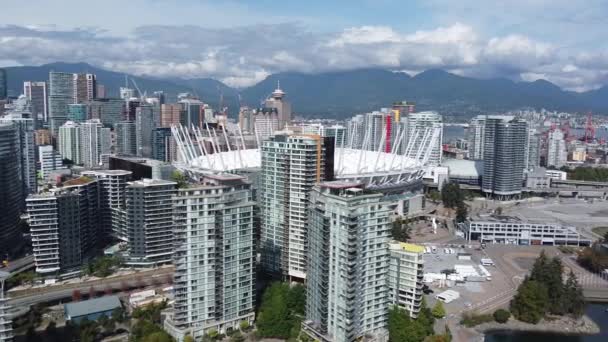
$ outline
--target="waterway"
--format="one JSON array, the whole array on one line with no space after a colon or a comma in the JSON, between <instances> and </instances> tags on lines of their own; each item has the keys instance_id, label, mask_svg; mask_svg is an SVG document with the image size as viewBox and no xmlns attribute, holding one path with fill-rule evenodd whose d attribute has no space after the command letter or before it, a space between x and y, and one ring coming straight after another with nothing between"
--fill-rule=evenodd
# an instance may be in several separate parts
<instances>
[{"instance_id":1,"label":"waterway","mask_svg":"<svg viewBox=\"0 0 608 342\"><path fill-rule=\"evenodd\" d=\"M444 126L443 133L443 144L447 143L452 142L456 140L465 138L466 128L459 126ZM596 138L608 140L608 129L602 128L597 128L595 132ZM582 128L577 128L575 129L570 129L570 133L577 137L584 137L586 131Z\"/></svg>"},{"instance_id":2,"label":"waterway","mask_svg":"<svg viewBox=\"0 0 608 342\"><path fill-rule=\"evenodd\" d=\"M586 313L600 328L600 333L595 335L586 335L582 336L572 335L567 335L548 333L537 333L515 332L509 331L492 333L486 334L484 341L487 342L608 342L608 310L608 304L587 304Z\"/></svg>"}]
</instances>

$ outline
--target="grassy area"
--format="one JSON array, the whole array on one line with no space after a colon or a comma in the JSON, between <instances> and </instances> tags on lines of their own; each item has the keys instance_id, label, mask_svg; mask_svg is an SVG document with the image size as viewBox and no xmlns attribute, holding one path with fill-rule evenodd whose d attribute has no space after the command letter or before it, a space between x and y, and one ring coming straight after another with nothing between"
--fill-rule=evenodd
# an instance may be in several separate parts
<instances>
[{"instance_id":1,"label":"grassy area","mask_svg":"<svg viewBox=\"0 0 608 342\"><path fill-rule=\"evenodd\" d=\"M467 327L473 327L477 325L489 322L493 322L494 321L494 317L490 314L478 314L470 312L467 312L463 313L462 318L460 322L460 324L464 325Z\"/></svg>"},{"instance_id":2,"label":"grassy area","mask_svg":"<svg viewBox=\"0 0 608 342\"><path fill-rule=\"evenodd\" d=\"M592 229L593 232L603 237L604 236L608 233L608 226L604 226L600 227L596 227Z\"/></svg>"}]
</instances>

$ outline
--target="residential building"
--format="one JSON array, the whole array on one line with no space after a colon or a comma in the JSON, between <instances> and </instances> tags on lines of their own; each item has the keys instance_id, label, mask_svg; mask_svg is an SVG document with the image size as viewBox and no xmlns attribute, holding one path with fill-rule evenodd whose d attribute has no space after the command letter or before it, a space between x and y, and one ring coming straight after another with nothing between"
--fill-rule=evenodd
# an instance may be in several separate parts
<instances>
[{"instance_id":1,"label":"residential building","mask_svg":"<svg viewBox=\"0 0 608 342\"><path fill-rule=\"evenodd\" d=\"M122 121L115 124L116 142L116 147L115 152L117 155L132 156L137 156L137 139L136 126L135 122L127 121Z\"/></svg>"},{"instance_id":2,"label":"residential building","mask_svg":"<svg viewBox=\"0 0 608 342\"><path fill-rule=\"evenodd\" d=\"M87 73L85 74L73 74L73 103L83 103L87 101L91 101L97 97L96 75Z\"/></svg>"},{"instance_id":3,"label":"residential building","mask_svg":"<svg viewBox=\"0 0 608 342\"><path fill-rule=\"evenodd\" d=\"M181 121L182 113L183 110L181 104L162 104L161 107L161 121L160 126L169 128L174 125L178 125Z\"/></svg>"},{"instance_id":4,"label":"residential building","mask_svg":"<svg viewBox=\"0 0 608 342\"><path fill-rule=\"evenodd\" d=\"M100 191L100 214L101 224L100 231L106 237L112 236L116 239L124 241L128 241L128 234L125 219L126 214L125 210L126 206L126 190L127 182L131 180L132 172L123 170L95 170L93 171L84 171L81 175L98 180Z\"/></svg>"},{"instance_id":5,"label":"residential building","mask_svg":"<svg viewBox=\"0 0 608 342\"><path fill-rule=\"evenodd\" d=\"M471 120L468 128L466 134L468 142L469 159L478 160L483 160L484 154L484 143L485 121L487 116L483 115L479 115Z\"/></svg>"},{"instance_id":6,"label":"residential building","mask_svg":"<svg viewBox=\"0 0 608 342\"><path fill-rule=\"evenodd\" d=\"M0 68L0 100L7 99L8 95L7 74L5 69Z\"/></svg>"},{"instance_id":7,"label":"residential building","mask_svg":"<svg viewBox=\"0 0 608 342\"><path fill-rule=\"evenodd\" d=\"M38 148L39 172L41 178L45 179L49 176L52 171L63 169L65 168L63 164L62 157L53 147L52 145L39 145Z\"/></svg>"},{"instance_id":8,"label":"residential building","mask_svg":"<svg viewBox=\"0 0 608 342\"><path fill-rule=\"evenodd\" d=\"M265 140L274 134L274 132L279 130L279 126L278 111L276 108L260 108L255 110L253 115L252 124L253 126L250 131L255 133L256 138L258 141L258 145L261 145L261 141Z\"/></svg>"},{"instance_id":9,"label":"residential building","mask_svg":"<svg viewBox=\"0 0 608 342\"><path fill-rule=\"evenodd\" d=\"M175 235L175 250L173 260L175 271L173 286L175 295L174 314L171 320L165 324L176 339L181 340L186 332L197 339L213 329L224 334L229 330L238 330L240 323L244 321L253 324L255 312L255 257L254 234L254 206L251 185L241 176L227 174L206 176L200 184L191 184L186 188L178 189L173 199Z\"/></svg>"},{"instance_id":10,"label":"residential building","mask_svg":"<svg viewBox=\"0 0 608 342\"><path fill-rule=\"evenodd\" d=\"M314 188L310 197L307 288L306 303L306 314L302 330L318 341L352 342L368 337L375 341L388 341L387 325L389 304L388 278L389 268L389 250L387 245L390 239L391 224L389 207L383 201L383 195L365 190L360 184L340 181L322 183Z\"/></svg>"},{"instance_id":11,"label":"residential building","mask_svg":"<svg viewBox=\"0 0 608 342\"><path fill-rule=\"evenodd\" d=\"M34 132L35 126L35 122L32 118L32 114L29 100L22 94L7 110L4 117L0 118L0 122L12 123L15 129L19 143L20 178L22 179L23 190L23 194L35 193L37 189L36 168L36 153Z\"/></svg>"},{"instance_id":12,"label":"residential building","mask_svg":"<svg viewBox=\"0 0 608 342\"><path fill-rule=\"evenodd\" d=\"M576 146L572 152L571 156L571 160L577 162L585 162L587 157L586 147L582 146Z\"/></svg>"},{"instance_id":13,"label":"residential building","mask_svg":"<svg viewBox=\"0 0 608 342\"><path fill-rule=\"evenodd\" d=\"M100 120L92 119L80 124L82 149L82 164L87 168L98 167L101 163L101 155L109 153L112 144L111 141L110 128L104 128Z\"/></svg>"},{"instance_id":14,"label":"residential building","mask_svg":"<svg viewBox=\"0 0 608 342\"><path fill-rule=\"evenodd\" d=\"M35 143L37 146L40 145L48 145L52 143L52 140L50 132L48 129L39 129L34 132L35 139Z\"/></svg>"},{"instance_id":15,"label":"residential building","mask_svg":"<svg viewBox=\"0 0 608 342\"><path fill-rule=\"evenodd\" d=\"M276 109L277 113L278 125L278 129L281 130L288 124L291 122L292 117L291 104L283 98L287 94L280 89L280 84L277 84L277 88L272 93L270 97L265 100L264 105L265 108L271 108Z\"/></svg>"},{"instance_id":16,"label":"residential building","mask_svg":"<svg viewBox=\"0 0 608 342\"><path fill-rule=\"evenodd\" d=\"M74 85L73 74L60 72L50 72L49 77L49 125L52 136L57 136L59 127L61 127L68 119L68 105L74 102Z\"/></svg>"},{"instance_id":17,"label":"residential building","mask_svg":"<svg viewBox=\"0 0 608 342\"><path fill-rule=\"evenodd\" d=\"M62 187L29 196L26 200L27 211L32 239L32 245L36 268L36 272L50 278L55 278L61 274L79 272L88 257L94 253L98 237L99 211L99 194L97 181L84 176L64 182Z\"/></svg>"},{"instance_id":18,"label":"residential building","mask_svg":"<svg viewBox=\"0 0 608 342\"><path fill-rule=\"evenodd\" d=\"M592 239L582 235L578 231L576 227L566 226L556 223L550 223L545 220L539 221L524 221L517 217L508 216L476 217L459 224L457 228L464 233L464 238L468 241L478 241L488 243L492 243L518 245L561 245L588 246L592 244Z\"/></svg>"},{"instance_id":19,"label":"residential building","mask_svg":"<svg viewBox=\"0 0 608 342\"><path fill-rule=\"evenodd\" d=\"M388 292L390 304L405 310L411 318L417 318L420 311L423 296L422 287L423 287L424 265L423 255L425 250L423 246L395 241L388 244L389 252Z\"/></svg>"},{"instance_id":20,"label":"residential building","mask_svg":"<svg viewBox=\"0 0 608 342\"><path fill-rule=\"evenodd\" d=\"M0 250L8 252L22 245L22 240L19 228L20 216L23 205L24 198L21 175L20 150L20 145L19 138L16 127L11 123L0 123L0 214Z\"/></svg>"},{"instance_id":21,"label":"residential building","mask_svg":"<svg viewBox=\"0 0 608 342\"><path fill-rule=\"evenodd\" d=\"M3 272L1 281L2 283L0 290L0 342L8 342L13 341L14 333L13 335L12 320L12 307L9 303L9 298L5 295L4 286L5 281L8 274L7 272Z\"/></svg>"},{"instance_id":22,"label":"residential building","mask_svg":"<svg viewBox=\"0 0 608 342\"><path fill-rule=\"evenodd\" d=\"M136 127L136 155L140 157L144 157L148 158L152 157L153 151L153 131L159 124L157 120L157 116L160 117L160 106L155 106L143 104L136 109L136 119L135 123Z\"/></svg>"},{"instance_id":23,"label":"residential building","mask_svg":"<svg viewBox=\"0 0 608 342\"><path fill-rule=\"evenodd\" d=\"M532 128L528 130L528 136L525 160L525 170L531 170L540 167L540 154L541 138L539 133L534 129Z\"/></svg>"},{"instance_id":24,"label":"residential building","mask_svg":"<svg viewBox=\"0 0 608 342\"><path fill-rule=\"evenodd\" d=\"M428 161L428 165L432 166L436 166L441 164L443 148L442 149L443 129L443 125L442 116L436 112L428 111L424 112L412 113L407 116L407 131L408 129L407 140L408 144L412 144L414 152L423 147L424 141L423 137L427 129L435 128L439 128L440 132L438 138L432 146L428 146L431 150Z\"/></svg>"},{"instance_id":25,"label":"residential building","mask_svg":"<svg viewBox=\"0 0 608 342\"><path fill-rule=\"evenodd\" d=\"M119 156L109 156L108 160L109 170L125 170L133 172L132 180L141 180L145 178L156 179L170 180L172 175L176 168L170 163L148 158Z\"/></svg>"},{"instance_id":26,"label":"residential building","mask_svg":"<svg viewBox=\"0 0 608 342\"><path fill-rule=\"evenodd\" d=\"M171 262L173 250L174 231L174 225L172 209L172 197L175 193L176 182L157 179L144 179L127 183L126 192L126 221L128 244L128 255L130 264L147 265L163 264Z\"/></svg>"},{"instance_id":27,"label":"residential building","mask_svg":"<svg viewBox=\"0 0 608 342\"><path fill-rule=\"evenodd\" d=\"M32 105L32 112L36 120L39 124L36 128L43 127L42 123L48 123L48 115L49 111L48 106L48 92L47 83L43 81L39 82L30 81L26 81L24 84L24 94L30 101Z\"/></svg>"},{"instance_id":28,"label":"residential building","mask_svg":"<svg viewBox=\"0 0 608 342\"><path fill-rule=\"evenodd\" d=\"M561 130L556 129L549 132L547 143L547 157L546 162L547 166L552 167L559 168L563 166L567 163L567 152L566 143L565 139L564 134Z\"/></svg>"},{"instance_id":29,"label":"residential building","mask_svg":"<svg viewBox=\"0 0 608 342\"><path fill-rule=\"evenodd\" d=\"M204 116L203 107L203 102L189 94L181 94L178 99L178 102L182 107L180 122L183 125L187 128L191 128L192 126L199 127L203 127Z\"/></svg>"},{"instance_id":30,"label":"residential building","mask_svg":"<svg viewBox=\"0 0 608 342\"><path fill-rule=\"evenodd\" d=\"M280 134L262 142L262 169L260 179L261 235L262 265L266 271L272 273L295 279L306 279L306 254L308 217L307 208L310 192L313 186L321 181L333 179L334 142L332 138L323 138L317 135L288 135Z\"/></svg>"},{"instance_id":31,"label":"residential building","mask_svg":"<svg viewBox=\"0 0 608 342\"><path fill-rule=\"evenodd\" d=\"M97 94L96 98L106 98L106 88L105 86L101 84L97 84L97 91L96 89Z\"/></svg>"},{"instance_id":32,"label":"residential building","mask_svg":"<svg viewBox=\"0 0 608 342\"><path fill-rule=\"evenodd\" d=\"M525 165L525 154L528 131L527 122L507 116L489 116L486 120L485 126L484 143L484 167L482 181L482 190L486 195L502 199L507 199L521 194L523 183L523 173Z\"/></svg>"},{"instance_id":33,"label":"residential building","mask_svg":"<svg viewBox=\"0 0 608 342\"><path fill-rule=\"evenodd\" d=\"M77 123L70 121L68 121L59 128L58 141L58 149L61 156L65 159L67 159L78 165L82 165L82 143L81 126Z\"/></svg>"}]
</instances>

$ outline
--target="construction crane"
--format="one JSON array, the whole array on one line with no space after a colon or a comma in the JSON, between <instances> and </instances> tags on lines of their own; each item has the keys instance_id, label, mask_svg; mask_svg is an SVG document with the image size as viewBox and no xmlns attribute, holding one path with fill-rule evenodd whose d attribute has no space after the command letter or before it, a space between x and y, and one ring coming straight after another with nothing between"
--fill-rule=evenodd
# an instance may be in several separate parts
<instances>
[{"instance_id":1,"label":"construction crane","mask_svg":"<svg viewBox=\"0 0 608 342\"><path fill-rule=\"evenodd\" d=\"M592 114L590 111L587 116L584 137L584 142L587 143L591 140L595 139L595 127L593 126L592 119Z\"/></svg>"}]
</instances>

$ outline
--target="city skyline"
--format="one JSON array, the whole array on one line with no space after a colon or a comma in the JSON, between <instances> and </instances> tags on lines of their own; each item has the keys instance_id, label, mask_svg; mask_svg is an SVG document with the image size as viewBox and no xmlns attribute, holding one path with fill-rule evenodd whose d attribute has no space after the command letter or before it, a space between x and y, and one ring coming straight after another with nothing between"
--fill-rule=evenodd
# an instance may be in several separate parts
<instances>
[{"instance_id":1,"label":"city skyline","mask_svg":"<svg viewBox=\"0 0 608 342\"><path fill-rule=\"evenodd\" d=\"M516 1L492 3L470 0L456 4L441 0L403 4L393 1L321 4L317 2L302 4L257 1L253 4L242 1L215 3L191 0L168 4L150 0L140 0L124 5L113 0L87 7L73 0L60 7L49 1L22 4L11 0L6 7L13 10L0 14L0 38L2 42L0 66L19 65L37 65L54 61L85 62L116 71L172 77L212 77L233 86L244 87L260 81L271 74L284 71L319 72L375 67L414 74L432 68L441 68L457 74L481 78L500 77L530 81L543 78L569 90L582 91L608 84L607 53L601 46L602 18L608 10L597 0L572 3L565 1ZM62 24L48 21L59 11L63 14ZM95 17L75 15L89 11L100 13Z\"/></svg>"}]
</instances>

